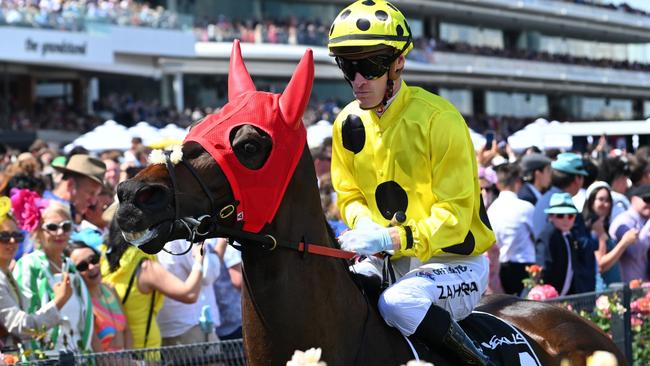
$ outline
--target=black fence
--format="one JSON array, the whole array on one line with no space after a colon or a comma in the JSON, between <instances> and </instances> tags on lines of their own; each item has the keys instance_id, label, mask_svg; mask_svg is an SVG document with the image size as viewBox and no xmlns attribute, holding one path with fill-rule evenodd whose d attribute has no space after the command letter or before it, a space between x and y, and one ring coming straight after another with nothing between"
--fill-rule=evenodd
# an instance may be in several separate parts
<instances>
[{"instance_id":1,"label":"black fence","mask_svg":"<svg viewBox=\"0 0 650 366\"><path fill-rule=\"evenodd\" d=\"M43 360L32 360L16 364L20 365L59 366L169 366L246 366L243 348L243 340L233 340L212 342L156 348L127 350L114 352L90 353L61 353L49 359Z\"/></svg>"}]
</instances>

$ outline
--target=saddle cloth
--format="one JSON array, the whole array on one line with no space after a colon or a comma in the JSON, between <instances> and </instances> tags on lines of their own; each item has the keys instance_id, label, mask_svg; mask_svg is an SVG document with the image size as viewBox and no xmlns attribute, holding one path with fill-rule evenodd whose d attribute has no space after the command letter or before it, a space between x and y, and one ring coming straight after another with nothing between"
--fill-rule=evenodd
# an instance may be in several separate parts
<instances>
[{"instance_id":1,"label":"saddle cloth","mask_svg":"<svg viewBox=\"0 0 650 366\"><path fill-rule=\"evenodd\" d=\"M530 339L524 334L516 328L507 322L497 317L487 313L478 311L474 311L471 315L459 322L461 326L474 342L496 365L503 366L521 365L522 366L542 366L542 365L530 344ZM421 356L426 362L426 356L429 352L428 348L417 339L418 338L410 337L408 339L413 351L418 353L414 358L419 360Z\"/></svg>"}]
</instances>

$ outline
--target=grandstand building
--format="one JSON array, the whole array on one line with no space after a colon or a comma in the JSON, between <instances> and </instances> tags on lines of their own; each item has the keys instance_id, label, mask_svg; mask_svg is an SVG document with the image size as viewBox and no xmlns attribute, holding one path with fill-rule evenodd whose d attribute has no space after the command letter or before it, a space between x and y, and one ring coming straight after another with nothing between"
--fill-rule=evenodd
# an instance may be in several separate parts
<instances>
[{"instance_id":1,"label":"grandstand building","mask_svg":"<svg viewBox=\"0 0 650 366\"><path fill-rule=\"evenodd\" d=\"M87 12L76 18L60 13L55 26L26 17L17 23L4 8L0 14L0 116L4 127L8 129L10 116L17 111L35 113L40 101L55 98L74 108L97 113L97 102L111 93L127 94L136 99L159 101L162 106L180 110L221 106L225 101L228 64L231 40L236 37L244 41L242 48L249 69L259 89L282 90L306 46L314 49L317 76L312 100L345 102L351 99L351 93L325 46L330 23L347 0L169 0L152 2L166 9L155 19L140 20L135 24L115 18L90 17ZM451 100L465 116L473 129L497 128L504 136L539 117L564 121L644 119L650 115L650 15L581 2L546 0L511 1L507 0L395 0L407 16L416 39L416 48L411 52L404 77L412 85L420 85ZM499 118L509 121L499 125Z\"/></svg>"}]
</instances>

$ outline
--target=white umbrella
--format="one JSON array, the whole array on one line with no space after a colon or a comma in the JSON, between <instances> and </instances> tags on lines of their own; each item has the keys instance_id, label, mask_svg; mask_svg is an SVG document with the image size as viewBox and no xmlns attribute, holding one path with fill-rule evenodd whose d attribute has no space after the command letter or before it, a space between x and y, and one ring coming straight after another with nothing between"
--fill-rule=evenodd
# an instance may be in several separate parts
<instances>
[{"instance_id":1,"label":"white umbrella","mask_svg":"<svg viewBox=\"0 0 650 366\"><path fill-rule=\"evenodd\" d=\"M144 145L149 145L161 139L158 129L152 126L146 122L143 121L138 123L134 126L128 129L128 133L133 137L140 137L142 140Z\"/></svg>"}]
</instances>

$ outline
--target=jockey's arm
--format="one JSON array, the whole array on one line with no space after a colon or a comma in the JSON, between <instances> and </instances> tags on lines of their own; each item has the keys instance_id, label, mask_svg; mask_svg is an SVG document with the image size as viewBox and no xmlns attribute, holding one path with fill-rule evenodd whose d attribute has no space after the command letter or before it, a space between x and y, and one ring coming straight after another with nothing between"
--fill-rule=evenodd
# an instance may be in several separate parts
<instances>
[{"instance_id":1,"label":"jockey's arm","mask_svg":"<svg viewBox=\"0 0 650 366\"><path fill-rule=\"evenodd\" d=\"M465 122L458 112L446 111L435 116L429 134L430 159L432 168L430 179L431 190L430 207L421 207L422 211L427 210L430 214L425 217L408 217L403 226L396 227L400 237L400 247L396 254L417 257L424 262L433 256L441 253L442 249L464 242L470 230L476 241L477 249L471 252L483 251L489 247L479 248L481 242L489 241L490 246L494 241L494 234L478 220L480 205L480 192L478 184L476 159L473 146ZM406 226L411 230L412 241L408 236ZM417 205L421 202L409 202Z\"/></svg>"}]
</instances>

